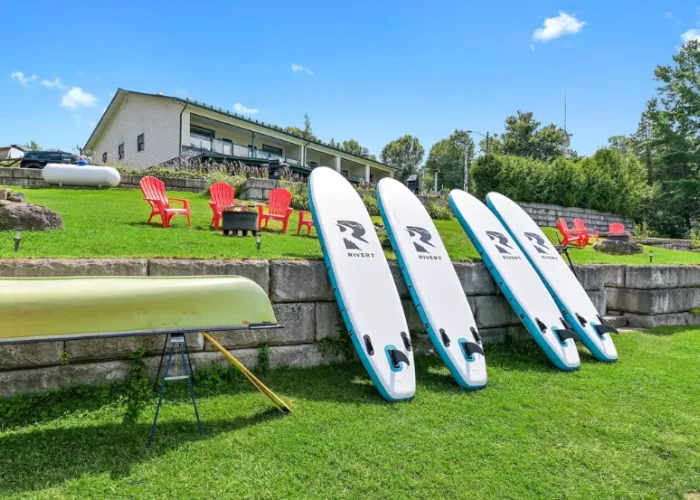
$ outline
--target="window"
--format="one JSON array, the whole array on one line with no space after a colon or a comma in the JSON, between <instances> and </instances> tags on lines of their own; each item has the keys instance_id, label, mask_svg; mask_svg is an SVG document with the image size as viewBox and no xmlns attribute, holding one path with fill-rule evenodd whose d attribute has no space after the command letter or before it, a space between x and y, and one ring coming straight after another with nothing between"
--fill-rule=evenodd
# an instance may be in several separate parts
<instances>
[{"instance_id":1,"label":"window","mask_svg":"<svg viewBox=\"0 0 700 500\"><path fill-rule=\"evenodd\" d=\"M118 158L119 160L123 160L124 158L124 143L122 143L118 145Z\"/></svg>"},{"instance_id":2,"label":"window","mask_svg":"<svg viewBox=\"0 0 700 500\"><path fill-rule=\"evenodd\" d=\"M205 137L214 138L215 134L214 130L208 129L194 125L190 125L190 133L192 134L201 136Z\"/></svg>"},{"instance_id":3,"label":"window","mask_svg":"<svg viewBox=\"0 0 700 500\"><path fill-rule=\"evenodd\" d=\"M137 138L137 151L142 152L145 148L145 134L139 134Z\"/></svg>"},{"instance_id":4,"label":"window","mask_svg":"<svg viewBox=\"0 0 700 500\"><path fill-rule=\"evenodd\" d=\"M341 170L341 173L344 177L348 178L349 176L349 171L347 170Z\"/></svg>"},{"instance_id":5,"label":"window","mask_svg":"<svg viewBox=\"0 0 700 500\"><path fill-rule=\"evenodd\" d=\"M103 152L102 157L102 163L105 164L107 163L108 158L108 154L107 152Z\"/></svg>"},{"instance_id":6,"label":"window","mask_svg":"<svg viewBox=\"0 0 700 500\"><path fill-rule=\"evenodd\" d=\"M47 160L53 162L60 162L61 160L61 153L59 152L52 152L47 154Z\"/></svg>"}]
</instances>

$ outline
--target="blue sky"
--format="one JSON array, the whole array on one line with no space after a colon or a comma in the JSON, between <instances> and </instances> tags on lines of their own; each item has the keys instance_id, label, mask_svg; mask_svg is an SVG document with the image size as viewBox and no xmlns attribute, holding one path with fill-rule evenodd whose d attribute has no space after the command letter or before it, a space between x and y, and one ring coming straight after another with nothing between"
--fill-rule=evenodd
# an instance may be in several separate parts
<instances>
[{"instance_id":1,"label":"blue sky","mask_svg":"<svg viewBox=\"0 0 700 500\"><path fill-rule=\"evenodd\" d=\"M354 138L378 155L385 143L406 133L417 135L426 149L458 128L501 133L505 116L519 110L532 111L541 122L563 124L564 94L568 96L568 130L573 133L572 146L582 154L591 154L612 135L633 132L646 100L654 94L653 68L670 62L683 37L700 37L700 14L695 3L680 1L665 2L554 0L499 2L450 1L354 2L134 2L127 0L117 2L11 2L3 7L4 22L0 46L5 74L0 74L0 145L36 140L42 147L66 149L84 144L117 87L188 97L233 111L236 105L259 120L279 125L301 125L305 111L311 116L314 133L324 140Z\"/></svg>"}]
</instances>

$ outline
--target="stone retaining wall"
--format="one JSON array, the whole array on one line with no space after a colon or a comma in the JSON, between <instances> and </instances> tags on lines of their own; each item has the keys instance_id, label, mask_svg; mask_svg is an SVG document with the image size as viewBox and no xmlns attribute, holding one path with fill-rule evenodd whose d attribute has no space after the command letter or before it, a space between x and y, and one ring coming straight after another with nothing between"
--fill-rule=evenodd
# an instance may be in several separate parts
<instances>
[{"instance_id":1,"label":"stone retaining wall","mask_svg":"<svg viewBox=\"0 0 700 500\"><path fill-rule=\"evenodd\" d=\"M700 324L700 266L610 266L605 278L608 309L625 317L630 326L645 328L652 328L657 326L694 325Z\"/></svg>"},{"instance_id":2,"label":"stone retaining wall","mask_svg":"<svg viewBox=\"0 0 700 500\"><path fill-rule=\"evenodd\" d=\"M347 334L322 261L249 260L239 261L154 260L0 260L0 277L227 275L242 275L257 282L270 296L278 321L285 329L221 333L215 335L221 343L251 369L258 363L259 345L269 345L269 365L274 368L283 366L304 367L337 362L342 356L337 348L337 339ZM0 398L18 392L41 391L69 384L89 384L119 380L125 376L131 361L127 360L128 355L143 348L146 353L145 363L149 373L154 377L163 341L163 336L149 336L0 346ZM483 265L456 263L455 267L474 312L481 333L486 343L502 342L507 339L529 338ZM428 339L398 268L392 262L392 268L417 351L426 351L429 347ZM600 266L583 266L578 268L579 277L601 313L605 314L604 268ZM213 363L225 365L227 361L209 345L205 345L200 334L189 336L188 343L192 351L192 361L197 368Z\"/></svg>"},{"instance_id":3,"label":"stone retaining wall","mask_svg":"<svg viewBox=\"0 0 700 500\"><path fill-rule=\"evenodd\" d=\"M566 219L570 227L576 217L585 221L588 228L594 231L607 232L611 222L619 222L623 223L628 231L632 230L633 222L631 219L614 214L588 209L536 203L517 202L533 219L539 226L550 227L556 227L556 220L560 218Z\"/></svg>"}]
</instances>

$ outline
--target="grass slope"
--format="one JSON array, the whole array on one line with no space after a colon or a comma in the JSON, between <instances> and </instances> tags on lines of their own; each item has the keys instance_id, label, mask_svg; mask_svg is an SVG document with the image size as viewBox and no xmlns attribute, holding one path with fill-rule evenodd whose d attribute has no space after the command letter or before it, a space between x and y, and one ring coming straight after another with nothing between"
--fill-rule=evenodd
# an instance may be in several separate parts
<instances>
[{"instance_id":1,"label":"grass slope","mask_svg":"<svg viewBox=\"0 0 700 500\"><path fill-rule=\"evenodd\" d=\"M665 329L641 333L625 333L616 338L621 360L609 366L584 355L581 369L571 373L556 372L532 343L488 347L489 384L483 391L467 392L458 388L437 358L417 358L418 391L413 402L394 404L382 402L358 363L316 369L274 371L263 378L268 385L295 405L295 415L283 417L269 411L264 397L250 389L238 373L201 377L197 390L206 437L199 439L183 385L167 395L153 449L144 447L155 405L151 405L135 424L122 425L123 408L116 399L91 397L91 391L36 398L32 407L5 406L0 419L0 493L9 498L226 498L249 499L288 498L312 499L343 498L682 498L685 493L700 489L700 362L700 330Z\"/></svg>"},{"instance_id":2,"label":"grass slope","mask_svg":"<svg viewBox=\"0 0 700 500\"><path fill-rule=\"evenodd\" d=\"M220 233L209 229L211 214L207 198L190 193L170 192L172 197L183 197L191 200L193 227L188 229L185 217L175 217L169 230L160 229L159 223L145 224L150 211L139 190L39 189L23 188L28 200L55 210L64 218L65 230L43 233L23 232L21 253L13 252L14 231L0 231L0 257L63 257L74 258L127 257L236 258L260 258L321 259L322 254L317 237L295 236L299 213L292 214L287 235L280 234L281 223L271 222L273 230L264 232L261 250L256 250L254 238L223 238ZM456 219L435 222L452 259L456 261L479 261L478 254ZM572 248L570 252L573 260L578 263L626 263L643 265L649 262L648 255L616 256L598 253L590 247L583 250ZM654 248L654 264L700 264L700 254ZM544 227L545 234L556 243L556 230ZM387 257L394 259L393 253L387 250Z\"/></svg>"}]
</instances>

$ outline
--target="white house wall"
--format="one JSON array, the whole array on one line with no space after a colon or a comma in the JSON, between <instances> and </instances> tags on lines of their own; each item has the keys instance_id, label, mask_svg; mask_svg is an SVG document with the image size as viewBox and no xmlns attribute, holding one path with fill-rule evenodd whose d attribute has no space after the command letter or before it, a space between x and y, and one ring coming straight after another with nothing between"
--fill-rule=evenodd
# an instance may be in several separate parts
<instances>
[{"instance_id":1,"label":"white house wall","mask_svg":"<svg viewBox=\"0 0 700 500\"><path fill-rule=\"evenodd\" d=\"M156 98L129 93L123 101L111 122L105 128L105 133L97 139L93 151L93 162L102 164L103 153L107 152L107 163L113 165L123 165L132 168L142 169L171 160L179 156L180 116L184 104L168 99ZM143 151L137 151L137 137L143 133L145 147ZM118 160L118 145L124 143L124 160Z\"/></svg>"}]
</instances>

